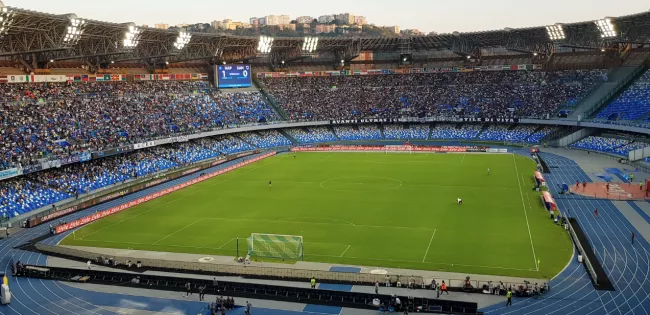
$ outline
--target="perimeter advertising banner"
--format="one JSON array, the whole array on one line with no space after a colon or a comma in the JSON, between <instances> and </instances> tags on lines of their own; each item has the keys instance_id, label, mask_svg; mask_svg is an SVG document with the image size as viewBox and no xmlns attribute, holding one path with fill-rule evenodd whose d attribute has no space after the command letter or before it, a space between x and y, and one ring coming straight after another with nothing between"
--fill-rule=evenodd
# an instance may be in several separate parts
<instances>
[{"instance_id":1,"label":"perimeter advertising banner","mask_svg":"<svg viewBox=\"0 0 650 315\"><path fill-rule=\"evenodd\" d=\"M197 178L171 187L148 195L126 203L82 218L71 222L59 225L55 229L55 234L62 233L71 229L79 227L102 218L125 210L138 205L160 197L195 184L242 167L274 155L277 153L275 152L271 152L252 159L238 163L229 167Z\"/></svg>"},{"instance_id":2,"label":"perimeter advertising banner","mask_svg":"<svg viewBox=\"0 0 650 315\"><path fill-rule=\"evenodd\" d=\"M334 145L330 146L308 147L300 147L292 148L292 151L301 152L316 152L339 151L372 151L383 152L387 151L396 152L409 152L407 151L417 152L487 152L488 147L470 146L417 146L405 145L385 146L381 145L377 146L367 145Z\"/></svg>"}]
</instances>

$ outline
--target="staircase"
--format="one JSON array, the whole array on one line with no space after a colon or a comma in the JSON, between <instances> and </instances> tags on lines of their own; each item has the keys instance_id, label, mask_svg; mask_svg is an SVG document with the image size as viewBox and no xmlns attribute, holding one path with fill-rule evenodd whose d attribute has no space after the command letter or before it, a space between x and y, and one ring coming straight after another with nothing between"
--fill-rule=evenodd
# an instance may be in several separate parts
<instances>
[{"instance_id":1,"label":"staircase","mask_svg":"<svg viewBox=\"0 0 650 315\"><path fill-rule=\"evenodd\" d=\"M484 124L479 132L476 136L475 139L479 139L479 138L484 131L489 128L489 124ZM460 129L459 127L458 129Z\"/></svg>"},{"instance_id":2,"label":"staircase","mask_svg":"<svg viewBox=\"0 0 650 315\"><path fill-rule=\"evenodd\" d=\"M378 126L379 132L380 130L381 140L386 139L385 136L384 131L383 124L379 124Z\"/></svg>"},{"instance_id":3,"label":"staircase","mask_svg":"<svg viewBox=\"0 0 650 315\"><path fill-rule=\"evenodd\" d=\"M335 137L339 142L341 140L339 136L336 133L333 127L331 126L327 126L328 131L330 131Z\"/></svg>"},{"instance_id":4,"label":"staircase","mask_svg":"<svg viewBox=\"0 0 650 315\"><path fill-rule=\"evenodd\" d=\"M277 131L282 134L282 135L288 139L295 145L299 145L300 143L293 137L287 133L284 129L281 129Z\"/></svg>"},{"instance_id":5,"label":"staircase","mask_svg":"<svg viewBox=\"0 0 650 315\"><path fill-rule=\"evenodd\" d=\"M255 77L252 79L253 83L259 90L266 99L268 104L274 109L276 113L280 116L282 120L289 120L289 115L281 106L274 96L269 93L266 88L264 84Z\"/></svg>"},{"instance_id":6,"label":"staircase","mask_svg":"<svg viewBox=\"0 0 650 315\"><path fill-rule=\"evenodd\" d=\"M626 66L624 65L609 71L607 80L594 88L590 93L576 104L575 110L567 117L571 120L577 120L579 116L583 119L591 116L607 104L621 91L626 87L637 77L642 73L644 69L643 65L636 65Z\"/></svg>"}]
</instances>

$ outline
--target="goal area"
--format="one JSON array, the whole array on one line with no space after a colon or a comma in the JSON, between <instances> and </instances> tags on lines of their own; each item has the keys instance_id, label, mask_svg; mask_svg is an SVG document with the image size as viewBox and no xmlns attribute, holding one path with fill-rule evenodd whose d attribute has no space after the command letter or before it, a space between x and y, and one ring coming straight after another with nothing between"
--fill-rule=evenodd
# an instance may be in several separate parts
<instances>
[{"instance_id":1,"label":"goal area","mask_svg":"<svg viewBox=\"0 0 650 315\"><path fill-rule=\"evenodd\" d=\"M303 236L270 234L252 233L250 237L247 239L248 247L248 254L251 257L276 258L280 259L299 260L303 259Z\"/></svg>"}]
</instances>

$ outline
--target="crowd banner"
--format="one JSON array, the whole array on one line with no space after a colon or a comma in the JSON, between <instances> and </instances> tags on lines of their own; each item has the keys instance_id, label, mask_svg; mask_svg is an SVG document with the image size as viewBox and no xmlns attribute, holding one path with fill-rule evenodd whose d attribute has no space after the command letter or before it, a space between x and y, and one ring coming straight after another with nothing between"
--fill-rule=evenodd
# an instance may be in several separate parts
<instances>
[{"instance_id":1,"label":"crowd banner","mask_svg":"<svg viewBox=\"0 0 650 315\"><path fill-rule=\"evenodd\" d=\"M10 168L12 169L8 169L0 171L0 180L3 180L22 175L22 169L16 168Z\"/></svg>"},{"instance_id":2,"label":"crowd banner","mask_svg":"<svg viewBox=\"0 0 650 315\"><path fill-rule=\"evenodd\" d=\"M319 71L303 71L281 72L257 72L257 78L272 78L295 77L333 76L348 76L371 75L403 74L422 73L438 73L461 72L488 71L527 71L543 69L543 65L535 64L525 64L521 65L506 65L484 66L469 66L449 67L427 68L413 68L391 69L373 69L353 70Z\"/></svg>"},{"instance_id":3,"label":"crowd banner","mask_svg":"<svg viewBox=\"0 0 650 315\"><path fill-rule=\"evenodd\" d=\"M156 145L155 142L156 141L148 141L146 142L134 144L133 149L136 150L152 147Z\"/></svg>"},{"instance_id":4,"label":"crowd banner","mask_svg":"<svg viewBox=\"0 0 650 315\"><path fill-rule=\"evenodd\" d=\"M208 80L208 73L185 73L183 74L136 74L132 77L134 81L170 81L191 80Z\"/></svg>"},{"instance_id":5,"label":"crowd banner","mask_svg":"<svg viewBox=\"0 0 650 315\"><path fill-rule=\"evenodd\" d=\"M125 210L138 205L171 193L211 178L231 171L274 155L277 153L275 152L271 152L252 159L238 163L232 166L220 170L174 186L149 195L145 196L124 204L93 214L71 222L59 225L55 229L55 233L58 234L84 225L95 221L102 218Z\"/></svg>"}]
</instances>

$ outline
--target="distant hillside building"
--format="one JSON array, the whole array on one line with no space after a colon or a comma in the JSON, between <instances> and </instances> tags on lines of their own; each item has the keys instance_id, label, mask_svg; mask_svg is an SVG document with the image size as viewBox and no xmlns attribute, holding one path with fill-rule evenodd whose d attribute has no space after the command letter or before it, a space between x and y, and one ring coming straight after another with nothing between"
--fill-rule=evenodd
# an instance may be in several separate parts
<instances>
[{"instance_id":1,"label":"distant hillside building","mask_svg":"<svg viewBox=\"0 0 650 315\"><path fill-rule=\"evenodd\" d=\"M335 17L332 15L323 15L318 18L318 22L321 23L330 23L334 21Z\"/></svg>"},{"instance_id":2,"label":"distant hillside building","mask_svg":"<svg viewBox=\"0 0 650 315\"><path fill-rule=\"evenodd\" d=\"M296 18L296 22L299 24L309 24L313 22L314 18L310 16L300 16Z\"/></svg>"},{"instance_id":3,"label":"distant hillside building","mask_svg":"<svg viewBox=\"0 0 650 315\"><path fill-rule=\"evenodd\" d=\"M157 29L167 29L169 28L169 24L156 24L153 26Z\"/></svg>"},{"instance_id":4,"label":"distant hillside building","mask_svg":"<svg viewBox=\"0 0 650 315\"><path fill-rule=\"evenodd\" d=\"M331 33L335 31L336 30L336 26L335 25L323 24L319 24L314 27L314 33L318 34L323 33Z\"/></svg>"},{"instance_id":5,"label":"distant hillside building","mask_svg":"<svg viewBox=\"0 0 650 315\"><path fill-rule=\"evenodd\" d=\"M277 25L290 24L290 17L287 15L277 15L279 16L274 15L270 15L265 17L266 19L266 25Z\"/></svg>"},{"instance_id":6,"label":"distant hillside building","mask_svg":"<svg viewBox=\"0 0 650 315\"><path fill-rule=\"evenodd\" d=\"M360 25L364 25L368 24L367 18L364 16L355 16L355 22L354 24Z\"/></svg>"},{"instance_id":7,"label":"distant hillside building","mask_svg":"<svg viewBox=\"0 0 650 315\"><path fill-rule=\"evenodd\" d=\"M347 25L351 25L355 24L355 17L353 14L347 13L343 13L341 14L337 14L335 17L335 19L342 21L343 23Z\"/></svg>"}]
</instances>

